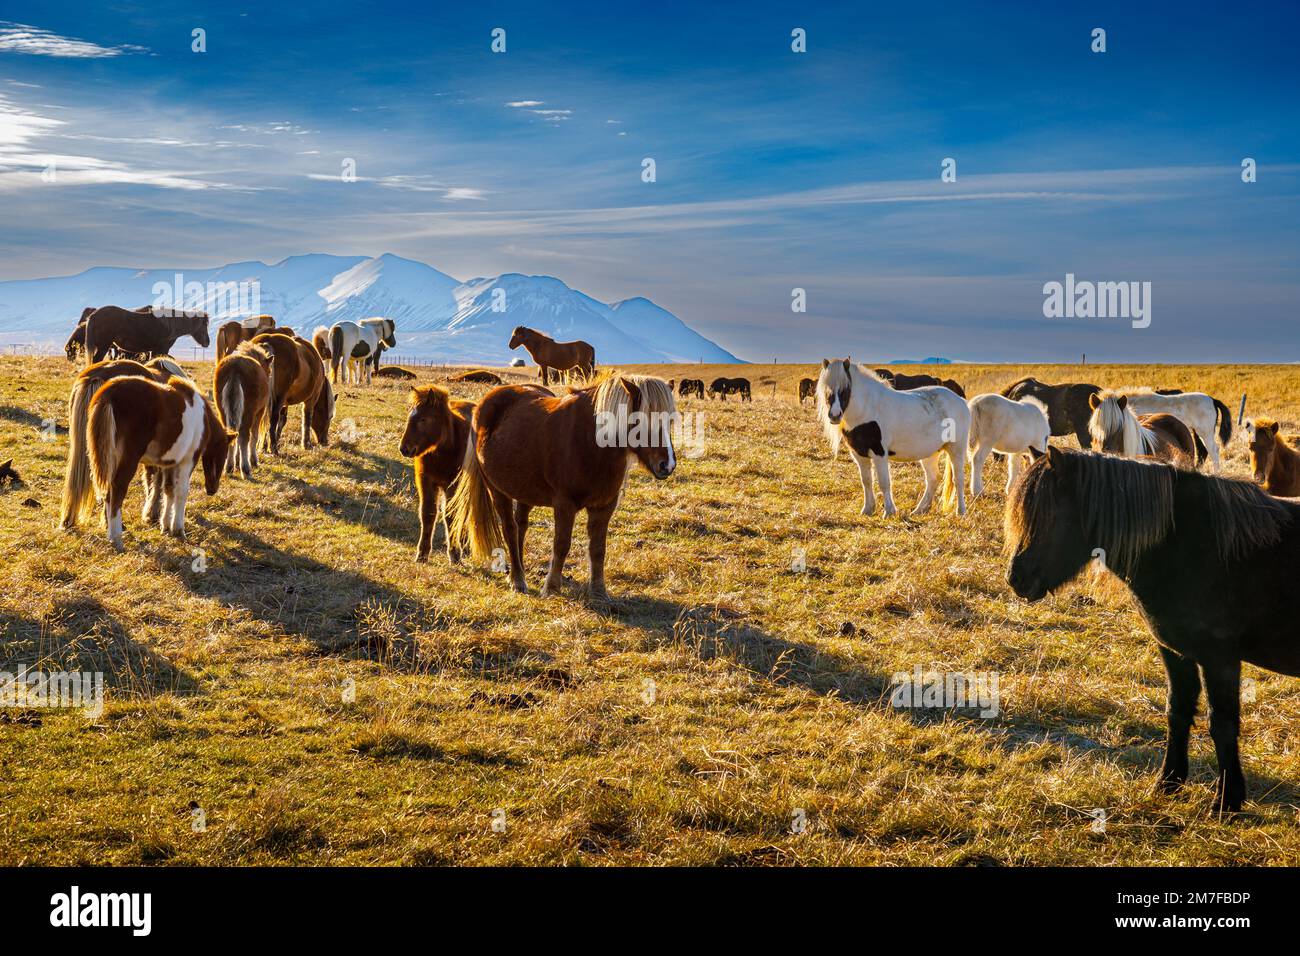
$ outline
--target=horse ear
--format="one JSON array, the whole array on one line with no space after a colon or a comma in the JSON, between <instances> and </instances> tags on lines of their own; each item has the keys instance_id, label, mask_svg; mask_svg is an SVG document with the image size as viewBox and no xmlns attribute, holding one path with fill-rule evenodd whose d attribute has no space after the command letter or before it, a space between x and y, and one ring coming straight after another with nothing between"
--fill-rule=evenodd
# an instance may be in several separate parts
<instances>
[{"instance_id":1,"label":"horse ear","mask_svg":"<svg viewBox=\"0 0 1300 956\"><path fill-rule=\"evenodd\" d=\"M1089 404L1091 409L1095 410L1100 405L1099 393L1095 392L1089 393Z\"/></svg>"},{"instance_id":2,"label":"horse ear","mask_svg":"<svg viewBox=\"0 0 1300 956\"><path fill-rule=\"evenodd\" d=\"M1275 436L1279 433L1280 423L1276 421L1270 423L1267 427L1267 429L1271 434Z\"/></svg>"},{"instance_id":3,"label":"horse ear","mask_svg":"<svg viewBox=\"0 0 1300 956\"><path fill-rule=\"evenodd\" d=\"M1128 403L1128 399L1126 395L1121 395L1118 399L1118 407L1122 410L1126 408Z\"/></svg>"},{"instance_id":4,"label":"horse ear","mask_svg":"<svg viewBox=\"0 0 1300 956\"><path fill-rule=\"evenodd\" d=\"M848 356L843 360L844 368L846 374L850 372L851 360Z\"/></svg>"},{"instance_id":5,"label":"horse ear","mask_svg":"<svg viewBox=\"0 0 1300 956\"><path fill-rule=\"evenodd\" d=\"M1056 446L1049 445L1047 451L1048 463L1048 467L1059 468L1065 464L1065 454Z\"/></svg>"},{"instance_id":6,"label":"horse ear","mask_svg":"<svg viewBox=\"0 0 1300 956\"><path fill-rule=\"evenodd\" d=\"M639 410L641 396L641 392L639 388L636 384L625 378L619 378L620 383L629 396L630 400L630 411L635 411Z\"/></svg>"},{"instance_id":7,"label":"horse ear","mask_svg":"<svg viewBox=\"0 0 1300 956\"><path fill-rule=\"evenodd\" d=\"M826 358L823 358L822 363L822 369L829 368L830 360Z\"/></svg>"},{"instance_id":8,"label":"horse ear","mask_svg":"<svg viewBox=\"0 0 1300 956\"><path fill-rule=\"evenodd\" d=\"M1031 459L1036 460L1044 456L1045 453L1031 445L1029 448L1029 452L1031 456Z\"/></svg>"}]
</instances>

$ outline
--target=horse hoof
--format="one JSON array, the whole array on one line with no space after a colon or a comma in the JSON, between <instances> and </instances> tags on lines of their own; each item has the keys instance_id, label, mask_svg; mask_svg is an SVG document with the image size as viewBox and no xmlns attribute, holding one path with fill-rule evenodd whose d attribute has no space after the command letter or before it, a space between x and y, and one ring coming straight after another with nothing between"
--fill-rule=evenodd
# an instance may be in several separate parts
<instances>
[{"instance_id":1,"label":"horse hoof","mask_svg":"<svg viewBox=\"0 0 1300 956\"><path fill-rule=\"evenodd\" d=\"M512 582L511 587L514 592L527 595L529 592L526 583L522 582Z\"/></svg>"},{"instance_id":2,"label":"horse hoof","mask_svg":"<svg viewBox=\"0 0 1300 956\"><path fill-rule=\"evenodd\" d=\"M543 597L560 596L562 589L562 583L553 583L548 580L544 584L539 593Z\"/></svg>"},{"instance_id":3,"label":"horse hoof","mask_svg":"<svg viewBox=\"0 0 1300 956\"><path fill-rule=\"evenodd\" d=\"M417 563L427 563L428 559L428 553L418 553L415 559Z\"/></svg>"}]
</instances>

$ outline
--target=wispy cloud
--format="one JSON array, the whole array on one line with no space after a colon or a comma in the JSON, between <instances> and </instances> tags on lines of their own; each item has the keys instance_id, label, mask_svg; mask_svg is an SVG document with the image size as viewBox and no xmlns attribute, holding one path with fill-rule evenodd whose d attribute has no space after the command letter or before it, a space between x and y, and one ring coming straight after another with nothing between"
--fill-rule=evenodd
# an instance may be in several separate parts
<instances>
[{"instance_id":1,"label":"wispy cloud","mask_svg":"<svg viewBox=\"0 0 1300 956\"><path fill-rule=\"evenodd\" d=\"M543 101L533 100L520 100L516 101L508 102L504 105L511 108L523 108L538 107L544 105Z\"/></svg>"},{"instance_id":2,"label":"wispy cloud","mask_svg":"<svg viewBox=\"0 0 1300 956\"><path fill-rule=\"evenodd\" d=\"M102 46L93 42L62 36L41 28L0 20L0 52L66 58L107 58L133 53L148 53L147 48L135 45Z\"/></svg>"}]
</instances>

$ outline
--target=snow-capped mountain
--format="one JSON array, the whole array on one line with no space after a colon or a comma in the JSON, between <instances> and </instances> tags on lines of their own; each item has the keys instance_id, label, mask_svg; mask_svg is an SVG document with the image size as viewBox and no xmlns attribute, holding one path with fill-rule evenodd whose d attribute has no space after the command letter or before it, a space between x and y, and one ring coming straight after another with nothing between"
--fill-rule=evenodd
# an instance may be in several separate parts
<instances>
[{"instance_id":1,"label":"snow-capped mountain","mask_svg":"<svg viewBox=\"0 0 1300 956\"><path fill-rule=\"evenodd\" d=\"M395 320L398 332L398 354L461 362L503 364L525 353L507 349L513 327L524 324L562 341L582 338L594 345L600 364L682 362L730 363L741 360L687 326L673 314L640 297L606 305L552 277L511 274L460 281L424 263L387 254L372 258L312 254L291 257L272 265L254 261L201 270L93 268L74 276L0 282L0 341L63 344L85 305L119 304L129 308L157 301L164 288L181 307L207 310L215 321L260 312L272 313L279 322L309 335L314 326L381 315Z\"/></svg>"}]
</instances>

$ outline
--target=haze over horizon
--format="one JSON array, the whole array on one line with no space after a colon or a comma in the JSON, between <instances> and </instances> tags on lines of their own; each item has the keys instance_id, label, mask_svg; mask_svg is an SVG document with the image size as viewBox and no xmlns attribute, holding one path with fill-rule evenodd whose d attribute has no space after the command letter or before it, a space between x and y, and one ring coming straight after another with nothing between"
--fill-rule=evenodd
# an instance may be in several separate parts
<instances>
[{"instance_id":1,"label":"haze over horizon","mask_svg":"<svg viewBox=\"0 0 1300 956\"><path fill-rule=\"evenodd\" d=\"M6 5L0 43L0 280L72 275L97 266L184 270L315 253L407 256L456 277L548 274L606 303L644 295L732 353L751 360L809 361L846 353L872 361L931 356L980 362L1231 362L1300 360L1300 144L1294 116L1296 7L1266 2L1235 18L1173 4L1100 3L1068 12L1020 2L979 10L942 2L913 10L826 3L816 9L658 4L651 15L583 5L547 12L521 3L420 11L328 1L308 8L214 9L168 0L142 8L86 9L21 1ZM1151 325L1135 329L1127 318L1044 318L1044 285L1069 275L1082 281L1151 283ZM806 29L807 53L791 51L792 29ZM506 53L492 53L492 28L506 29ZM806 290L807 313L791 312L793 289ZM1095 27L1106 29L1106 52L1091 52ZM1242 182L1244 158L1257 162L1257 182ZM206 31L206 53L191 52L195 28ZM941 182L941 163L956 160L956 181ZM644 158L655 160L655 182L642 181ZM357 181L340 178L350 159Z\"/></svg>"}]
</instances>

